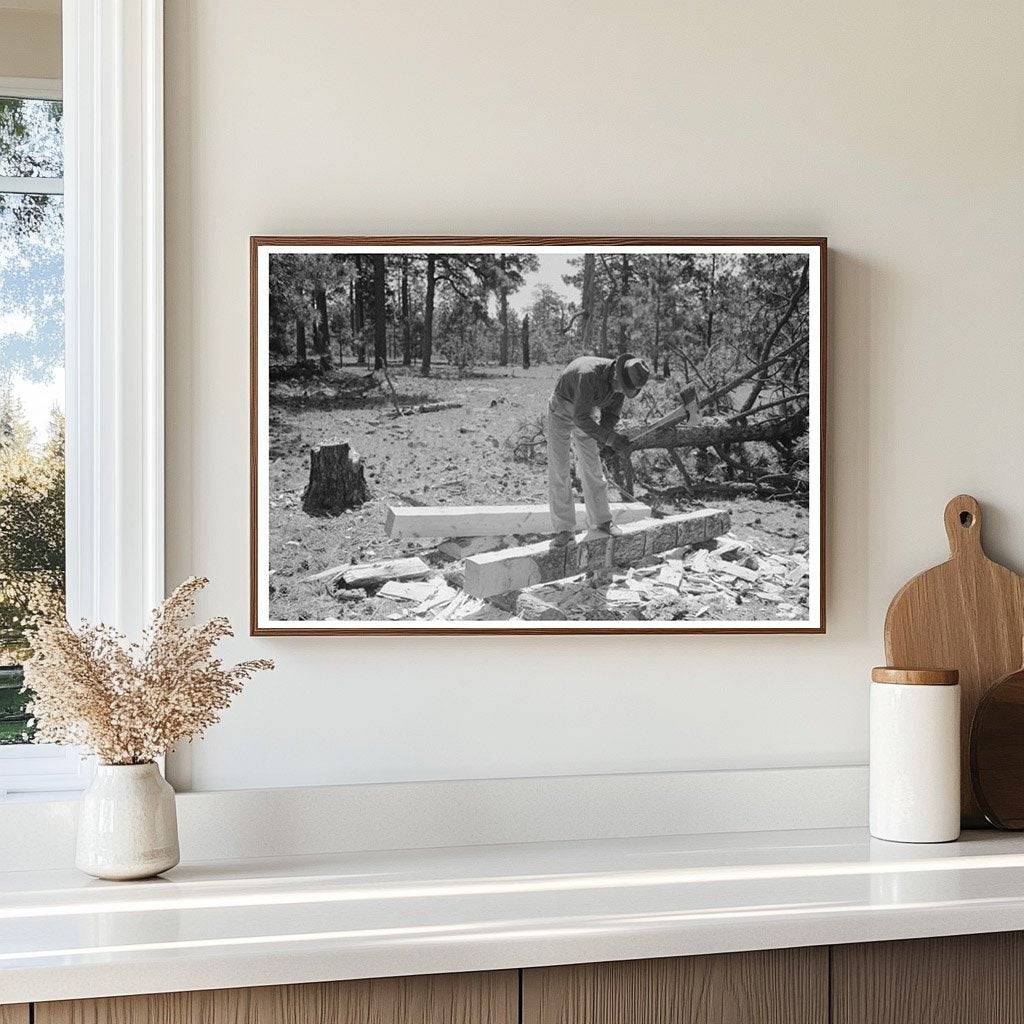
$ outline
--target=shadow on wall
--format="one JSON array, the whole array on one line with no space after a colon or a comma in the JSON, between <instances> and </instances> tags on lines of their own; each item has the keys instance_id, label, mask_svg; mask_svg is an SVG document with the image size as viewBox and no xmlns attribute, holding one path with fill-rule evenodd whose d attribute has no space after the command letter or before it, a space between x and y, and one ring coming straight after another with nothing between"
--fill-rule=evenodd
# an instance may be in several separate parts
<instances>
[{"instance_id":1,"label":"shadow on wall","mask_svg":"<svg viewBox=\"0 0 1024 1024\"><path fill-rule=\"evenodd\" d=\"M843 632L853 637L875 632L881 638L881 623L869 623L870 595L869 555L870 549L869 511L871 504L869 462L871 427L871 374L874 343L871 310L885 284L877 268L838 249L830 249L828 273L828 344L826 428L826 597L829 610L829 634L834 634L836 624L842 623Z\"/></svg>"}]
</instances>

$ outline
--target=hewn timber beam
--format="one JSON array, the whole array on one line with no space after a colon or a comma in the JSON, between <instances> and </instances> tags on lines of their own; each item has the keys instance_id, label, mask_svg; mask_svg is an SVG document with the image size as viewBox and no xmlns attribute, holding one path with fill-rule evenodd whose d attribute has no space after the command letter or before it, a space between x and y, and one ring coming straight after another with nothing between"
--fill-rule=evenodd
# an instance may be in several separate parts
<instances>
[{"instance_id":1,"label":"hewn timber beam","mask_svg":"<svg viewBox=\"0 0 1024 1024\"><path fill-rule=\"evenodd\" d=\"M693 447L700 448L736 442L782 440L799 436L804 430L801 421L807 410L782 419L745 425L734 423L720 424L716 423L684 428L670 428L645 437L633 443L636 449Z\"/></svg>"},{"instance_id":2,"label":"hewn timber beam","mask_svg":"<svg viewBox=\"0 0 1024 1024\"><path fill-rule=\"evenodd\" d=\"M547 505L487 506L392 506L387 509L387 533L393 537L417 537L440 538L549 534L555 532ZM649 517L652 511L650 506L639 502L611 504L613 521L620 525ZM577 516L584 520L586 513L584 504L576 504Z\"/></svg>"},{"instance_id":3,"label":"hewn timber beam","mask_svg":"<svg viewBox=\"0 0 1024 1024\"><path fill-rule=\"evenodd\" d=\"M473 596L484 598L598 569L634 565L650 555L680 546L707 541L728 532L731 517L725 511L703 510L659 519L646 519L624 525L617 536L580 534L576 543L563 548L553 547L550 541L475 555L464 559L465 578L464 590Z\"/></svg>"}]
</instances>

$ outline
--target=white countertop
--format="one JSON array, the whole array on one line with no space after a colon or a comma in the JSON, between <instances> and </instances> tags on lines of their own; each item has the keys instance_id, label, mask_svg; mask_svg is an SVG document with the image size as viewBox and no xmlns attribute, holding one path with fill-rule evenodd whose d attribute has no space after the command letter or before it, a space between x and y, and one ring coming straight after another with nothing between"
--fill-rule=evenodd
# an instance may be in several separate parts
<instances>
[{"instance_id":1,"label":"white countertop","mask_svg":"<svg viewBox=\"0 0 1024 1024\"><path fill-rule=\"evenodd\" d=\"M856 828L487 846L181 865L160 879L137 883L102 883L72 871L0 872L0 1003L136 993L522 967L780 947L1024 929L1024 836L986 832L967 833L958 844L908 846L878 842Z\"/></svg>"}]
</instances>

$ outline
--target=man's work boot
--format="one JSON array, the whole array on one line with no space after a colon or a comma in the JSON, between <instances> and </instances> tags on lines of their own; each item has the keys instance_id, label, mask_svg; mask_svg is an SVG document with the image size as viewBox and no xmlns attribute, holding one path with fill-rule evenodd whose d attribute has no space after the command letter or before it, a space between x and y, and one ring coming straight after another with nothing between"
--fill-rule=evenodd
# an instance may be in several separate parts
<instances>
[{"instance_id":1,"label":"man's work boot","mask_svg":"<svg viewBox=\"0 0 1024 1024\"><path fill-rule=\"evenodd\" d=\"M619 536L622 534L622 530L611 521L609 520L594 527L595 532L601 533L610 536Z\"/></svg>"},{"instance_id":2,"label":"man's work boot","mask_svg":"<svg viewBox=\"0 0 1024 1024\"><path fill-rule=\"evenodd\" d=\"M551 548L556 549L566 548L574 542L575 536L572 531L561 531L552 536L550 543Z\"/></svg>"}]
</instances>

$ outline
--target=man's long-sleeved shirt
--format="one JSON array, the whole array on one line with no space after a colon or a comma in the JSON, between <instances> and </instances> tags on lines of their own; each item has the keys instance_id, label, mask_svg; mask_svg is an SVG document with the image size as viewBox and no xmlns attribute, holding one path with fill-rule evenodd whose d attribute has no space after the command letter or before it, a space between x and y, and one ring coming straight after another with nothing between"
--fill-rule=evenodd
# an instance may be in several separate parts
<instances>
[{"instance_id":1,"label":"man's long-sleeved shirt","mask_svg":"<svg viewBox=\"0 0 1024 1024\"><path fill-rule=\"evenodd\" d=\"M555 396L572 404L574 425L602 444L607 445L614 433L614 428L619 419L625 395L614 389L614 360L591 356L582 356L572 361L559 376L554 389ZM600 424L594 420L595 409L600 412Z\"/></svg>"}]
</instances>

